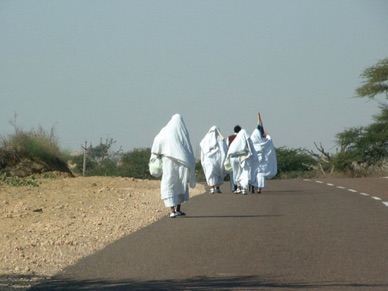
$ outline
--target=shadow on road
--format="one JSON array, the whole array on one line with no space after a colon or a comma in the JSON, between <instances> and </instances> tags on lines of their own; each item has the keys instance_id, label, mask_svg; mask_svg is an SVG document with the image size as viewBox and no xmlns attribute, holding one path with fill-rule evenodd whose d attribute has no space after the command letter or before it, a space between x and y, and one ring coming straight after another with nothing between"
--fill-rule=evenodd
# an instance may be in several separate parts
<instances>
[{"instance_id":1,"label":"shadow on road","mask_svg":"<svg viewBox=\"0 0 388 291\"><path fill-rule=\"evenodd\" d=\"M213 215L209 216L201 215L191 215L189 216L185 216L178 218L180 219L207 218L257 218L274 217L281 217L285 215Z\"/></svg>"},{"instance_id":2,"label":"shadow on road","mask_svg":"<svg viewBox=\"0 0 388 291\"><path fill-rule=\"evenodd\" d=\"M34 287L29 290L240 290L277 289L281 290L288 289L305 289L326 288L332 290L336 288L342 289L353 288L361 288L365 290L369 288L387 288L388 284L367 284L357 283L335 282L304 282L300 281L294 282L284 282L275 277L242 276L230 277L196 277L185 280L166 280L144 281L136 281L132 280L124 281L105 281L101 280L87 281L66 281L53 279L49 282Z\"/></svg>"}]
</instances>

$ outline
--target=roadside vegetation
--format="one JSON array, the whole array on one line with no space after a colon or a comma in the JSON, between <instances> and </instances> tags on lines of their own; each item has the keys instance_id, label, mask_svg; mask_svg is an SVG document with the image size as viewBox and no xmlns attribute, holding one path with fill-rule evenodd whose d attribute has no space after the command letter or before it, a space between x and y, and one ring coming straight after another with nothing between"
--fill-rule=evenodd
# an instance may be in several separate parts
<instances>
[{"instance_id":1,"label":"roadside vegetation","mask_svg":"<svg viewBox=\"0 0 388 291\"><path fill-rule=\"evenodd\" d=\"M6 136L0 136L0 184L4 183L17 186L39 186L34 175L39 175L45 178L51 178L55 176L53 172L65 173L69 176L79 175L92 176L113 176L130 177L142 179L156 179L149 174L148 167L148 162L150 155L150 148L140 148L124 153L121 148L114 149L116 141L112 139L101 140L96 146L91 145L84 148L84 152L75 155L61 149L53 128L47 131L40 127L26 131L16 126L16 116L14 120L10 122L14 129L14 133ZM295 149L284 147L277 148L278 175L274 179L309 178L330 176L363 177L375 175L388 175L388 103L376 100L376 96L384 95L388 100L388 57L375 65L364 70L361 76L364 80L363 85L356 89L357 97L375 100L380 111L369 125L351 128L336 134L337 151L333 153L327 152L321 144L315 144L316 151L308 150L301 148ZM197 161L196 169L198 182L204 182L205 178L200 161Z\"/></svg>"}]
</instances>

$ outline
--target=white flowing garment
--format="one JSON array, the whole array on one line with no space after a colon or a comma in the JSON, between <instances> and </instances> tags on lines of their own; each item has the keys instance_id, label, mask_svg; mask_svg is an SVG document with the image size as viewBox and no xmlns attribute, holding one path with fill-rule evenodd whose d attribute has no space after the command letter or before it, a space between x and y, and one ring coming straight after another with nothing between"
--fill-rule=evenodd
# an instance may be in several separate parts
<instances>
[{"instance_id":1,"label":"white flowing garment","mask_svg":"<svg viewBox=\"0 0 388 291\"><path fill-rule=\"evenodd\" d=\"M248 189L249 185L255 182L258 163L257 153L249 136L245 129L241 129L231 144L228 150L227 155L228 162L231 164L235 183L245 189Z\"/></svg>"},{"instance_id":2,"label":"white flowing garment","mask_svg":"<svg viewBox=\"0 0 388 291\"><path fill-rule=\"evenodd\" d=\"M257 174L258 183L258 187L260 187L260 180L273 178L277 173L277 162L276 153L271 136L267 134L264 138L256 127L251 136L251 139L253 143L255 149L257 153L258 159L259 164Z\"/></svg>"},{"instance_id":3,"label":"white flowing garment","mask_svg":"<svg viewBox=\"0 0 388 291\"><path fill-rule=\"evenodd\" d=\"M220 131L216 126L212 126L200 143L201 153L201 163L203 168L207 183L210 186L218 186L224 184L224 179L227 174L224 165L228 148L227 147L226 141Z\"/></svg>"},{"instance_id":4,"label":"white flowing garment","mask_svg":"<svg viewBox=\"0 0 388 291\"><path fill-rule=\"evenodd\" d=\"M194 188L196 184L195 179L195 158L190 141L189 134L182 118L181 114L175 114L168 123L159 133L154 139L152 147L150 160L155 156L162 156L163 166L163 172L161 182L161 198L164 200L166 207L176 206L184 201L189 200L189 191L188 186Z\"/></svg>"}]
</instances>

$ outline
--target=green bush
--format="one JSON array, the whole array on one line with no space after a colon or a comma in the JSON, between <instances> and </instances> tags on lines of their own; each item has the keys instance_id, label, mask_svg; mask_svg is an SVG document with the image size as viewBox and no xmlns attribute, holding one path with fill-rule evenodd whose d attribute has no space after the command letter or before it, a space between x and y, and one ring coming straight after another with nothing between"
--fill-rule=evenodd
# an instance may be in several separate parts
<instances>
[{"instance_id":1,"label":"green bush","mask_svg":"<svg viewBox=\"0 0 388 291\"><path fill-rule=\"evenodd\" d=\"M86 164L85 175L88 176L119 176L116 165L116 162L112 160L105 160L97 165L94 161L89 161L89 165L88 163Z\"/></svg>"},{"instance_id":2,"label":"green bush","mask_svg":"<svg viewBox=\"0 0 388 291\"><path fill-rule=\"evenodd\" d=\"M156 178L150 175L148 165L151 154L151 148L142 148L140 149L135 149L130 152L123 154L118 164L117 169L119 176L124 176L142 179L159 179L161 178ZM196 178L197 182L201 182L205 181L205 177L203 171L200 161L196 161Z\"/></svg>"},{"instance_id":3,"label":"green bush","mask_svg":"<svg viewBox=\"0 0 388 291\"><path fill-rule=\"evenodd\" d=\"M306 177L310 177L316 175L315 171L312 171L309 165L315 165L316 163L313 157L306 152L306 150L300 148L296 149L292 149L285 147L281 147L276 149L278 168L278 175L274 178L288 179L293 178Z\"/></svg>"},{"instance_id":4,"label":"green bush","mask_svg":"<svg viewBox=\"0 0 388 291\"><path fill-rule=\"evenodd\" d=\"M118 172L121 176L126 177L130 177L142 179L158 179L150 175L148 165L151 154L151 148L141 148L139 149L135 149L122 155L120 160L118 164Z\"/></svg>"}]
</instances>

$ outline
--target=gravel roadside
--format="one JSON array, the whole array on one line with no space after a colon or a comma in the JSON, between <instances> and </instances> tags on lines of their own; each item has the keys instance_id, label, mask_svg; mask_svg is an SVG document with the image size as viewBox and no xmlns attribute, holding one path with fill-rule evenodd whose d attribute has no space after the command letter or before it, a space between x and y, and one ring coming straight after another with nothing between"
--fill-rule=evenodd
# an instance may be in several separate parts
<instances>
[{"instance_id":1,"label":"gravel roadside","mask_svg":"<svg viewBox=\"0 0 388 291\"><path fill-rule=\"evenodd\" d=\"M103 248L117 239L130 234L165 216L168 212L160 198L160 180L142 180L130 178L112 177L77 177L73 178L38 179L39 187L18 186L10 186L0 182L0 290L25 290L55 274L67 266L76 263L79 259ZM206 189L205 184L197 184L196 188L190 190L190 197L205 193Z\"/></svg>"}]
</instances>

